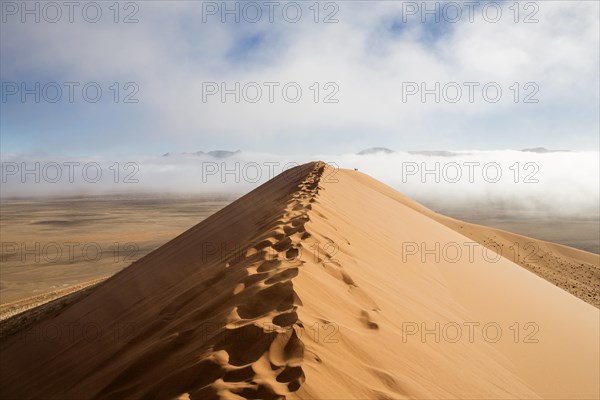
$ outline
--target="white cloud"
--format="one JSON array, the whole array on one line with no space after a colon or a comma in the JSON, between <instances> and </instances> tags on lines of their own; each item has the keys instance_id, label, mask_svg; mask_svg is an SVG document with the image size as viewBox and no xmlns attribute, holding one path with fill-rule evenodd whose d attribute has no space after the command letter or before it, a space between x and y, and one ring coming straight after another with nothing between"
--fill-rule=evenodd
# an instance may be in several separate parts
<instances>
[{"instance_id":1,"label":"white cloud","mask_svg":"<svg viewBox=\"0 0 600 400\"><path fill-rule=\"evenodd\" d=\"M331 152L349 143L364 147L381 144L401 148L488 148L545 146L587 149L598 147L599 22L597 2L539 2L538 24L513 23L509 2L503 5L503 18L496 24L486 22L478 11L472 24L464 18L436 40L421 40L429 25L413 23L394 33L388 29L402 11L401 2L339 2L338 24L314 24L309 17L294 25L281 20L275 23L241 24L202 23L202 7L196 2L140 2L139 24L115 24L105 21L96 25L79 21L73 24L3 24L2 47L2 68L5 79L28 79L41 72L67 80L136 81L140 86L140 106L145 116L138 131L140 149L150 142L177 147L197 146L205 140L239 143L234 147L288 153L295 150L281 148L280 141L290 141L301 151L309 151L316 144ZM202 103L202 82L299 82L304 96L298 104L285 103L278 92L276 103ZM479 96L474 103L420 102L417 95L407 103L402 103L402 83L408 81L423 82L498 82L504 91L500 103L488 104ZM331 81L339 85L338 104L314 104L309 86L314 82L324 83ZM540 104L514 104L509 87L515 82L521 83L521 97L527 92L522 85L529 81L538 83ZM234 43L253 34L263 35L266 44L251 51L243 61L230 58ZM47 124L47 130L61 129ZM66 107L64 112L67 117L72 110Z\"/></svg>"},{"instance_id":2,"label":"white cloud","mask_svg":"<svg viewBox=\"0 0 600 400\"><path fill-rule=\"evenodd\" d=\"M357 155L353 154L300 154L285 156L262 153L241 152L225 159L219 159L207 156L179 155L164 157L144 157L113 159L102 157L88 159L26 158L14 155L3 155L3 197L120 193L124 192L197 193L226 193L241 194L249 191L290 167L313 160L323 160L339 168L350 169L356 168L389 185L416 200L439 206L464 207L503 205L510 209L543 212L554 215L573 215L598 216L600 197L600 154L596 152L560 152L543 154L508 150L495 151L457 151L451 156L436 156L399 152L388 154ZM23 174L24 169L35 170L36 162L40 183L35 183L35 174ZM56 179L56 165L61 167L61 179ZM71 176L67 162L76 162L71 169Z\"/></svg>"}]
</instances>

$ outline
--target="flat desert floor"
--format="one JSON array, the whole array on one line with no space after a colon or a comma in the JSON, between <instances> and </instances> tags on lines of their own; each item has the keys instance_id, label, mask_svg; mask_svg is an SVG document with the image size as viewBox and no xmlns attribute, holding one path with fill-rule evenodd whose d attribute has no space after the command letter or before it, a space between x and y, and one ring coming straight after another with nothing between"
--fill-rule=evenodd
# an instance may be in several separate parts
<instances>
[{"instance_id":1,"label":"flat desert floor","mask_svg":"<svg viewBox=\"0 0 600 400\"><path fill-rule=\"evenodd\" d=\"M496 228L547 241L561 244L598 254L600 253L600 215L570 217L550 215L541 212L521 211L517 209L508 209L497 207L487 207L483 209L463 208L458 207L454 208L436 207L436 205L423 202L428 207L448 216L469 222Z\"/></svg>"},{"instance_id":2,"label":"flat desert floor","mask_svg":"<svg viewBox=\"0 0 600 400\"><path fill-rule=\"evenodd\" d=\"M26 298L61 291L110 276L144 256L224 207L233 199L223 195L189 196L148 195L103 196L70 198L2 200L0 228L1 237L0 303L4 305Z\"/></svg>"}]
</instances>

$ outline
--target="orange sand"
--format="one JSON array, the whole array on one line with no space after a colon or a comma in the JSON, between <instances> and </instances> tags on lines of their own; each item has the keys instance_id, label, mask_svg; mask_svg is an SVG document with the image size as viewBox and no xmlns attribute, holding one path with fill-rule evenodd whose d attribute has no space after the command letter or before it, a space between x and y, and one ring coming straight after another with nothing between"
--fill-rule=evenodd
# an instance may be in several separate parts
<instances>
[{"instance_id":1,"label":"orange sand","mask_svg":"<svg viewBox=\"0 0 600 400\"><path fill-rule=\"evenodd\" d=\"M0 398L107 399L124 398L199 399L222 398L300 399L501 398L599 398L600 310L523 268L523 261L485 251L482 245L494 234L508 241L534 241L528 238L457 221L436 214L367 176L351 170L332 174L332 168L322 163L311 163L292 169L259 187L98 286L89 295L66 308L63 312L3 341L0 353L2 382ZM540 242L568 262L597 264L597 256L582 251ZM463 247L462 256L441 252Z\"/></svg>"}]
</instances>

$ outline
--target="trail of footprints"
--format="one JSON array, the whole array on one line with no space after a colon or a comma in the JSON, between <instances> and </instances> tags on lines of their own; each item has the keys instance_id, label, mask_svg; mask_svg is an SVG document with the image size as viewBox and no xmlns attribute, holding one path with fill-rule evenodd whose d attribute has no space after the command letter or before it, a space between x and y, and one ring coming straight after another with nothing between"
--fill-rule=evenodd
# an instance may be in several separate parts
<instances>
[{"instance_id":1,"label":"trail of footprints","mask_svg":"<svg viewBox=\"0 0 600 400\"><path fill-rule=\"evenodd\" d=\"M229 315L225 331L218 334L211 353L199 362L204 375L201 384L181 398L190 399L213 399L232 398L273 400L285 399L286 395L297 391L306 379L301 366L304 356L304 346L298 334L304 327L296 312L302 302L293 289L292 279L297 276L304 262L298 256L303 246L302 242L312 236L305 230L305 225L310 219L308 214L319 192L319 182L325 167L320 162L311 173L299 184L299 188L289 200L283 214L270 221L265 221L257 230L267 233L257 238L254 245L246 250L244 257L239 257L226 267L245 270L245 275L238 283L233 292L236 305ZM367 310L378 311L377 305L354 283L352 279L327 251L322 251L325 259L318 259L327 272L348 286L351 294L363 308L360 319L367 329L378 329Z\"/></svg>"},{"instance_id":2,"label":"trail of footprints","mask_svg":"<svg viewBox=\"0 0 600 400\"><path fill-rule=\"evenodd\" d=\"M214 352L208 358L221 367L221 377L202 390L203 394L210 394L215 398L229 397L233 394L246 399L283 399L286 395L299 389L305 378L301 365L304 355L304 346L297 334L297 330L303 327L296 312L298 306L303 305L293 289L292 280L297 274L304 261L297 259L302 241L310 237L304 226L309 219L308 212L319 190L318 183L324 167L319 164L299 186L299 190L293 194L283 214L278 219L266 222L260 229L270 232L258 239L256 244L247 250L244 258L236 261L246 267L247 275L238 284L233 294L240 299L228 319L227 329L220 341L213 348Z\"/></svg>"}]
</instances>

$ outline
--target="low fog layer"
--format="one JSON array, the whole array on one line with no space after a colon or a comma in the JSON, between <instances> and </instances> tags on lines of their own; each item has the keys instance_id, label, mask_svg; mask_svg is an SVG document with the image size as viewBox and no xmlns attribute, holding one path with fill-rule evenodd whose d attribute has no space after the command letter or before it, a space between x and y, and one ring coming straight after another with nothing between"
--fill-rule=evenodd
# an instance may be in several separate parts
<instances>
[{"instance_id":1,"label":"low fog layer","mask_svg":"<svg viewBox=\"0 0 600 400\"><path fill-rule=\"evenodd\" d=\"M2 197L96 195L116 193L208 194L217 193L243 194L255 188L274 176L299 164L314 160L322 160L342 169L357 169L393 187L406 195L426 204L455 208L486 205L542 212L555 215L597 216L599 212L599 152L552 152L501 150L497 151L421 152L393 152L379 149L358 154L305 154L282 156L244 152L203 154L199 153L171 154L163 156L140 156L116 159L100 158L79 159L53 158L36 159L6 154L2 156ZM334 174L323 178L331 181L337 180Z\"/></svg>"}]
</instances>

